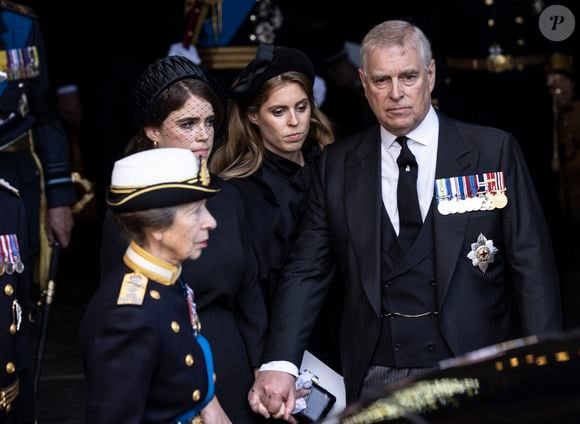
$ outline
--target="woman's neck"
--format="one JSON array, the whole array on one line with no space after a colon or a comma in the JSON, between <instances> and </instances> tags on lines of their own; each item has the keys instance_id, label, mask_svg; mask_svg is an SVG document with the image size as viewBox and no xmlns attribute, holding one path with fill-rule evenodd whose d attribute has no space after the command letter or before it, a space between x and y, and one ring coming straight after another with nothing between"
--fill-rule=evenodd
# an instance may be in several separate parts
<instances>
[{"instance_id":1,"label":"woman's neck","mask_svg":"<svg viewBox=\"0 0 580 424\"><path fill-rule=\"evenodd\" d=\"M276 155L293 162L303 167L305 163L304 158L302 151L303 150L299 150L295 152L276 152L266 148L267 150Z\"/></svg>"}]
</instances>

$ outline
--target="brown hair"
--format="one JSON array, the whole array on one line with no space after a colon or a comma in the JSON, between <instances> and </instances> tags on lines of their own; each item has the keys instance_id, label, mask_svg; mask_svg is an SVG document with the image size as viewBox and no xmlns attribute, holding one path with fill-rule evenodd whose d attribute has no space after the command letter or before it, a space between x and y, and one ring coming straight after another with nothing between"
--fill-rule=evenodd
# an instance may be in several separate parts
<instances>
[{"instance_id":1,"label":"brown hair","mask_svg":"<svg viewBox=\"0 0 580 424\"><path fill-rule=\"evenodd\" d=\"M215 113L214 129L218 129L222 124L224 117L222 104L217 95L209 85L204 81L197 79L190 78L180 80L172 84L161 92L152 103L145 120L135 136L131 139L125 149L125 155L131 154L156 147L153 141L145 133L145 128L148 127L160 128L167 117L174 111L184 106L184 105L191 96L196 96L205 100L211 104Z\"/></svg>"},{"instance_id":2,"label":"brown hair","mask_svg":"<svg viewBox=\"0 0 580 424\"><path fill-rule=\"evenodd\" d=\"M264 145L258 128L249 121L248 113L257 112L276 88L292 83L297 83L303 88L307 96L312 110L309 133L305 142L306 146L318 144L321 149L334 141L331 125L327 117L315 105L313 94L312 83L304 74L296 72L286 72L268 80L258 92L246 108L242 107L239 103L233 100L229 101L228 137L227 142L216 151L211 161L211 170L222 178L226 179L247 177L255 173L261 167L264 157Z\"/></svg>"},{"instance_id":3,"label":"brown hair","mask_svg":"<svg viewBox=\"0 0 580 424\"><path fill-rule=\"evenodd\" d=\"M158 208L141 211L121 213L117 213L113 214L114 220L125 240L129 242L134 240L139 246L144 247L146 243L146 237L148 230L162 230L170 227L173 223L177 210L177 206Z\"/></svg>"}]
</instances>

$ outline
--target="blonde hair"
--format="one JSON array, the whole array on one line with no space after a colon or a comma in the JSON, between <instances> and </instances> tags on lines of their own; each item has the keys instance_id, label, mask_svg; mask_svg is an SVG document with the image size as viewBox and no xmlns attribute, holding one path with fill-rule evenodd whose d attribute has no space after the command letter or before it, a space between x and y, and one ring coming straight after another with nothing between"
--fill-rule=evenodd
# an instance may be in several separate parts
<instances>
[{"instance_id":1,"label":"blonde hair","mask_svg":"<svg viewBox=\"0 0 580 424\"><path fill-rule=\"evenodd\" d=\"M297 83L303 88L308 98L311 107L310 130L305 142L306 146L317 144L321 148L335 141L330 122L326 116L315 105L311 81L304 74L296 72L286 72L268 80L252 100L248 106L244 108L234 100L229 100L228 138L226 144L220 147L212 157L210 167L212 172L224 179L243 178L253 175L262 165L264 158L264 146L258 127L249 121L248 113L258 112L261 106L265 103L272 92L282 86L292 83Z\"/></svg>"}]
</instances>

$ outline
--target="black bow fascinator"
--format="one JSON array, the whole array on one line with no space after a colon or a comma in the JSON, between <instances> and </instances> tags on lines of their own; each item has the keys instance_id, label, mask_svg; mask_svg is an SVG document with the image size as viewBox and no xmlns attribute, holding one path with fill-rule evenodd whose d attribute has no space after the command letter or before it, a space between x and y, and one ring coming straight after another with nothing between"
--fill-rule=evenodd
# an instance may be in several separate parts
<instances>
[{"instance_id":1,"label":"black bow fascinator","mask_svg":"<svg viewBox=\"0 0 580 424\"><path fill-rule=\"evenodd\" d=\"M242 105L247 105L267 81L281 74L292 71L301 73L307 76L313 85L314 83L315 74L313 65L310 60L304 53L297 49L270 45L268 44L262 44L258 47L256 58L250 62L242 72L230 91L230 97Z\"/></svg>"},{"instance_id":2,"label":"black bow fascinator","mask_svg":"<svg viewBox=\"0 0 580 424\"><path fill-rule=\"evenodd\" d=\"M175 82L184 79L189 78L201 80L207 83L207 80L201 69L192 62L184 57L180 56L169 56L158 60L147 67L139 77L136 84L134 92L134 103L135 107L134 114L135 122L138 127L142 126L146 121L152 105L159 94L166 88Z\"/></svg>"}]
</instances>

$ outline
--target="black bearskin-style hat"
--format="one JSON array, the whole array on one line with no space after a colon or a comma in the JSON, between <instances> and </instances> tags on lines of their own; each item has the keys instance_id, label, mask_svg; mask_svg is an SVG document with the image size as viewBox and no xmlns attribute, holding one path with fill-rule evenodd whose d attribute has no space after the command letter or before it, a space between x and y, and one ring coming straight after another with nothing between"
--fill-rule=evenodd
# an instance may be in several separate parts
<instances>
[{"instance_id":1,"label":"black bearskin-style hat","mask_svg":"<svg viewBox=\"0 0 580 424\"><path fill-rule=\"evenodd\" d=\"M307 76L313 85L315 77L314 67L311 61L304 53L297 49L270 45L268 44L262 44L258 47L256 58L249 63L241 73L237 81L233 86L230 93L230 97L242 105L247 105L268 80L284 73L293 71L301 73Z\"/></svg>"},{"instance_id":2,"label":"black bearskin-style hat","mask_svg":"<svg viewBox=\"0 0 580 424\"><path fill-rule=\"evenodd\" d=\"M169 56L158 60L147 67L139 77L136 84L134 92L134 104L135 106L134 117L136 125L141 126L145 123L151 107L157 97L162 91L173 83L180 80L188 78L197 79L207 82L207 80L201 69L189 60L181 56Z\"/></svg>"}]
</instances>

